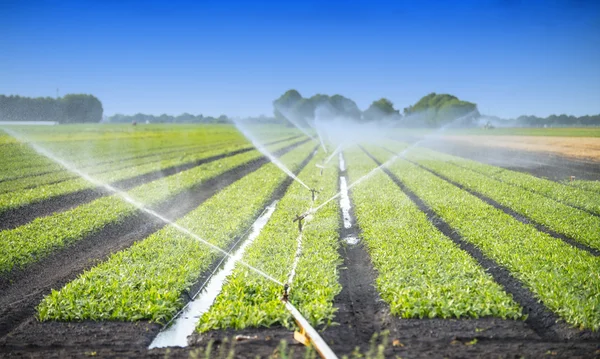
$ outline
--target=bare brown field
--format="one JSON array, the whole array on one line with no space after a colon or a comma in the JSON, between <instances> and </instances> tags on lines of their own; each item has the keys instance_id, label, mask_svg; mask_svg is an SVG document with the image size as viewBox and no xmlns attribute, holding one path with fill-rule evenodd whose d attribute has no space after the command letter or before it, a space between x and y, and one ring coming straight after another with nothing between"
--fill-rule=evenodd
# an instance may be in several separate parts
<instances>
[{"instance_id":1,"label":"bare brown field","mask_svg":"<svg viewBox=\"0 0 600 359\"><path fill-rule=\"evenodd\" d=\"M600 138L592 137L581 137L529 136L463 136L455 135L453 136L444 136L445 140L455 141L473 145L499 148L506 148L540 152L547 152L572 158L597 161L600 160Z\"/></svg>"}]
</instances>

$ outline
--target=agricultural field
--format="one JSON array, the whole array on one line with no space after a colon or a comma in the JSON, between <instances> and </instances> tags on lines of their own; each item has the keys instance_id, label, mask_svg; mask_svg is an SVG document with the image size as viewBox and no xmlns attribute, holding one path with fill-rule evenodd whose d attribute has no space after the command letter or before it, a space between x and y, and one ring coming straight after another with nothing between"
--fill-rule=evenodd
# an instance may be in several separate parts
<instances>
[{"instance_id":1,"label":"agricultural field","mask_svg":"<svg viewBox=\"0 0 600 359\"><path fill-rule=\"evenodd\" d=\"M249 126L250 140L232 125L63 125L51 127L8 127L0 132L0 357L236 357L293 358L316 357L317 353L293 340L298 326L281 298L293 305L340 358L410 357L600 357L600 175L600 162L515 147L487 147L440 138L428 130L390 131L368 141L333 143L291 127L271 125ZM501 130L495 136L560 137L555 128L541 131ZM482 137L480 132L448 133L449 136ZM575 128L563 136L587 136Z\"/></svg>"}]
</instances>

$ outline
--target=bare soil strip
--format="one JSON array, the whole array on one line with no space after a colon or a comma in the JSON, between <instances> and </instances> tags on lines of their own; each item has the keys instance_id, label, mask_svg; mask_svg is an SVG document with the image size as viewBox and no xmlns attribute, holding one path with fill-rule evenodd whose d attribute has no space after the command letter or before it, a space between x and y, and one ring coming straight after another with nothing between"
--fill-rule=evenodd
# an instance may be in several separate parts
<instances>
[{"instance_id":1,"label":"bare soil strip","mask_svg":"<svg viewBox=\"0 0 600 359\"><path fill-rule=\"evenodd\" d=\"M600 160L593 161L568 158L554 153L518 150L509 148L493 147L437 139L423 142L420 145L431 149L480 162L508 169L531 174L535 176L556 181L569 180L572 175L577 179L600 180Z\"/></svg>"},{"instance_id":2,"label":"bare soil strip","mask_svg":"<svg viewBox=\"0 0 600 359\"><path fill-rule=\"evenodd\" d=\"M340 326L323 331L322 336L326 342L331 342L330 346L336 353L348 352L348 340L366 350L372 335L385 329L384 324L389 316L389 306L382 301L375 287L377 274L373 266L369 255L362 242L355 244L346 243L344 239L350 237L359 238L360 231L353 208L352 201L350 197L351 205L350 209L351 227L346 229L343 223L343 213L341 207L339 213L340 229L339 233L340 245L338 252L344 262L339 269L339 282L342 286L342 290L335 299L335 306L337 310L335 321ZM346 170L339 169L339 177L347 177ZM344 338L343 342L340 338Z\"/></svg>"},{"instance_id":3,"label":"bare soil strip","mask_svg":"<svg viewBox=\"0 0 600 359\"><path fill-rule=\"evenodd\" d=\"M415 162L405 159L407 161L457 187L473 195L481 200L511 216L522 223L532 225L539 231L548 234L553 237L559 239L572 246L581 250L583 250L595 256L600 256L600 250L590 247L575 240L565 235L552 230L541 224L516 212L509 207L505 206L482 194L473 190L469 189L458 183L419 164Z\"/></svg>"},{"instance_id":4,"label":"bare soil strip","mask_svg":"<svg viewBox=\"0 0 600 359\"><path fill-rule=\"evenodd\" d=\"M12 229L25 224L39 217L47 216L57 212L62 212L76 207L112 193L101 187L96 187L75 192L55 197L4 212L0 216L0 230ZM130 178L110 183L112 186L125 191L140 185L146 183L181 172L185 171L204 164L250 151L255 148L249 147L195 161L182 164L140 175ZM308 139L303 141L290 146L294 146L300 143L305 143ZM271 145L282 141L274 141Z\"/></svg>"},{"instance_id":5,"label":"bare soil strip","mask_svg":"<svg viewBox=\"0 0 600 359\"><path fill-rule=\"evenodd\" d=\"M420 210L426 214L428 219L433 225L462 249L471 255L503 288L506 292L511 294L516 302L523 307L524 314L529 315L525 321L529 326L540 338L553 341L560 338L555 328L558 317L535 298L532 292L528 289L518 280L511 275L508 270L500 266L494 261L487 257L476 247L472 244L466 241L430 208L395 175L388 168L381 168L403 192L417 205ZM383 165L365 149L361 147L368 156L379 165Z\"/></svg>"},{"instance_id":6,"label":"bare soil strip","mask_svg":"<svg viewBox=\"0 0 600 359\"><path fill-rule=\"evenodd\" d=\"M571 158L595 161L600 161L600 139L595 137L573 137L551 136L512 136L504 135L498 136L490 135L462 136L456 135L452 136L444 135L445 140L477 145L482 145L488 147L511 148L520 150L542 152L548 152Z\"/></svg>"},{"instance_id":7,"label":"bare soil strip","mask_svg":"<svg viewBox=\"0 0 600 359\"><path fill-rule=\"evenodd\" d=\"M59 289L68 282L74 279L83 271L92 267L105 259L112 253L129 247L135 242L143 239L165 226L165 223L144 212L139 212L120 223L109 224L100 231L22 270L18 270L0 278L0 338L12 331L22 322L28 320L30 326L37 321L33 317L36 305L53 289ZM168 218L174 220L190 212L219 191L269 162L265 156L228 171L201 184L197 187L173 197L154 209L163 214ZM298 143L276 152L277 157L300 145Z\"/></svg>"}]
</instances>

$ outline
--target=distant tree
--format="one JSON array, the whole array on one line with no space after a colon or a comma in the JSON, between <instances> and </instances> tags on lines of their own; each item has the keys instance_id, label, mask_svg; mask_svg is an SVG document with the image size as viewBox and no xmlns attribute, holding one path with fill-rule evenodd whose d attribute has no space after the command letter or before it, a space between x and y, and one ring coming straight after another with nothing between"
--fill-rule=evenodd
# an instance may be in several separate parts
<instances>
[{"instance_id":1,"label":"distant tree","mask_svg":"<svg viewBox=\"0 0 600 359\"><path fill-rule=\"evenodd\" d=\"M68 94L61 99L63 111L63 123L96 123L101 121L103 110L101 102L95 97L91 95L79 94Z\"/></svg>"},{"instance_id":2,"label":"distant tree","mask_svg":"<svg viewBox=\"0 0 600 359\"><path fill-rule=\"evenodd\" d=\"M430 93L422 98L415 104L404 109L404 114L413 125L423 125L433 127L437 127L449 123L459 126L468 126L472 125L474 120L480 116L476 104L470 102L458 100L454 95Z\"/></svg>"},{"instance_id":3,"label":"distant tree","mask_svg":"<svg viewBox=\"0 0 600 359\"><path fill-rule=\"evenodd\" d=\"M394 108L394 104L389 100L385 98L381 98L370 105L368 109L363 112L363 121L375 121L387 119L397 120L401 118L399 111Z\"/></svg>"},{"instance_id":4,"label":"distant tree","mask_svg":"<svg viewBox=\"0 0 600 359\"><path fill-rule=\"evenodd\" d=\"M286 119L292 122L305 126L318 118L321 120L328 120L334 118L348 118L356 120L360 119L361 112L354 101L338 94L331 96L323 94L315 94L309 98L305 98L296 90L292 89L287 91L277 99L273 101L275 118L282 120Z\"/></svg>"},{"instance_id":5,"label":"distant tree","mask_svg":"<svg viewBox=\"0 0 600 359\"><path fill-rule=\"evenodd\" d=\"M101 102L95 97L91 95L79 94L69 94L61 98L56 99L48 97L42 98L32 98L16 96L8 96L0 95L0 120L21 121L52 121L62 123L82 123L99 122L102 120L103 110Z\"/></svg>"}]
</instances>

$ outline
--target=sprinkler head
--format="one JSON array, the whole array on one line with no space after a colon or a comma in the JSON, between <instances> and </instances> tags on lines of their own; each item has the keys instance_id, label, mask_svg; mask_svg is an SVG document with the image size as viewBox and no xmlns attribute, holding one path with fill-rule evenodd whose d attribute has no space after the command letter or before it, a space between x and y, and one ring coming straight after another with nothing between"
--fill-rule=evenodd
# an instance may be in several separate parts
<instances>
[{"instance_id":1,"label":"sprinkler head","mask_svg":"<svg viewBox=\"0 0 600 359\"><path fill-rule=\"evenodd\" d=\"M284 284L284 290L283 294L282 301L287 302L289 299L289 286L286 282L286 284Z\"/></svg>"}]
</instances>

